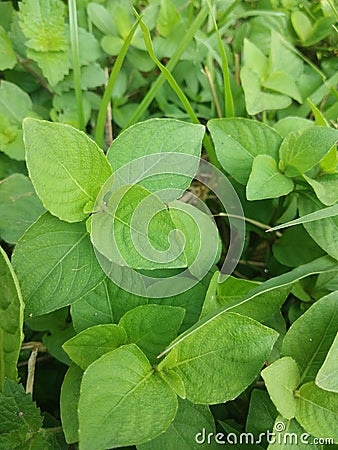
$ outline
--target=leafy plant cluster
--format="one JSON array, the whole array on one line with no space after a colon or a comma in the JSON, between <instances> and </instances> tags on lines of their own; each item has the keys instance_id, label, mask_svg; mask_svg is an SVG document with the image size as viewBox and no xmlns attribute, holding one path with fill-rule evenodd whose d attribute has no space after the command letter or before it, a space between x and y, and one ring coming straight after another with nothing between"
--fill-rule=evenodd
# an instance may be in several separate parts
<instances>
[{"instance_id":1,"label":"leafy plant cluster","mask_svg":"<svg viewBox=\"0 0 338 450\"><path fill-rule=\"evenodd\" d=\"M0 259L1 294L0 299L0 449L65 449L96 450L126 447L148 450L167 448L190 449L202 447L194 437L202 431L239 437L244 430L258 440L253 447L273 449L281 445L258 437L269 430L299 438L287 447L310 447L300 439L307 432L311 449L331 448L337 441L337 351L338 253L336 120L337 115L336 10L332 1L312 2L283 0L207 2L174 0L135 1L104 0L96 1L26 0L0 3L0 235L2 243ZM222 277L219 272L234 235L240 236L243 220L224 207L214 193L196 181L198 159L207 159L227 177L242 204L246 226L242 256L232 276ZM183 201L187 193L194 194L207 208ZM176 277L182 288L180 293L172 292ZM153 277L151 285L143 285L144 275ZM115 283L123 279L127 290ZM218 447L214 439L205 447ZM167 259L155 260L160 253ZM182 160L190 163L182 169Z\"/></svg>"}]
</instances>

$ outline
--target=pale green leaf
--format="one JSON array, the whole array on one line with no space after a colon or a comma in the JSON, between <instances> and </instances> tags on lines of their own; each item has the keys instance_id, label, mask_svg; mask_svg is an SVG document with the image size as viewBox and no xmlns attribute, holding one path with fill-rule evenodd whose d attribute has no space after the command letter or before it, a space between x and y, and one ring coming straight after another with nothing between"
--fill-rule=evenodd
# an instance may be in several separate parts
<instances>
[{"instance_id":1,"label":"pale green leaf","mask_svg":"<svg viewBox=\"0 0 338 450\"><path fill-rule=\"evenodd\" d=\"M325 174L315 179L310 178L303 174L304 179L309 183L315 192L317 197L323 204L328 206L334 204L338 202L338 174Z\"/></svg>"},{"instance_id":2,"label":"pale green leaf","mask_svg":"<svg viewBox=\"0 0 338 450\"><path fill-rule=\"evenodd\" d=\"M39 218L26 232L16 245L12 260L20 283L25 304L25 316L41 315L63 307L74 302L95 288L105 276L98 263L83 223L71 224L61 221L47 213Z\"/></svg>"},{"instance_id":3,"label":"pale green leaf","mask_svg":"<svg viewBox=\"0 0 338 450\"><path fill-rule=\"evenodd\" d=\"M298 132L299 130L313 126L315 126L314 122L308 119L302 118L304 117L290 116L286 116L279 120L274 125L274 127L280 135L284 138L291 132Z\"/></svg>"},{"instance_id":4,"label":"pale green leaf","mask_svg":"<svg viewBox=\"0 0 338 450\"><path fill-rule=\"evenodd\" d=\"M301 41L305 41L311 36L312 32L312 24L309 19L307 15L303 12L299 10L296 10L292 12L291 17L291 21L294 28Z\"/></svg>"},{"instance_id":5,"label":"pale green leaf","mask_svg":"<svg viewBox=\"0 0 338 450\"><path fill-rule=\"evenodd\" d=\"M288 96L294 99L300 103L302 103L302 99L301 94L299 90L293 77L287 73L283 71L277 71L272 73L262 82L262 86Z\"/></svg>"},{"instance_id":6,"label":"pale green leaf","mask_svg":"<svg viewBox=\"0 0 338 450\"><path fill-rule=\"evenodd\" d=\"M23 312L24 306L18 281L11 264L4 250L0 246L0 283L2 291L0 298L0 389L1 392L5 378L6 377L16 382L18 376L17 369L17 364L19 356L21 344L23 339Z\"/></svg>"},{"instance_id":7,"label":"pale green leaf","mask_svg":"<svg viewBox=\"0 0 338 450\"><path fill-rule=\"evenodd\" d=\"M14 51L12 45L11 41L5 29L1 26L0 27L0 70L2 71L6 69L13 69L17 62L17 59Z\"/></svg>"},{"instance_id":8,"label":"pale green leaf","mask_svg":"<svg viewBox=\"0 0 338 450\"><path fill-rule=\"evenodd\" d=\"M292 324L285 336L282 347L282 356L290 356L296 361L299 367L301 375L301 382L306 382L314 380L318 371L324 362L326 355L330 348L334 340L337 331L336 327L337 321L338 297L338 292L334 292L320 299Z\"/></svg>"},{"instance_id":9,"label":"pale green leaf","mask_svg":"<svg viewBox=\"0 0 338 450\"><path fill-rule=\"evenodd\" d=\"M78 442L78 430L79 426L78 419L78 406L83 370L75 364L72 363L65 375L61 388L60 401L60 410L62 426L66 441L69 444L76 442Z\"/></svg>"},{"instance_id":10,"label":"pale green leaf","mask_svg":"<svg viewBox=\"0 0 338 450\"><path fill-rule=\"evenodd\" d=\"M277 132L268 126L259 122L253 120L240 118L232 118L230 119L213 119L208 122L208 127L215 146L217 157L223 168L239 182L243 184L247 183L251 170L254 158L258 155L265 154L277 160L279 147L281 142L281 138Z\"/></svg>"},{"instance_id":11,"label":"pale green leaf","mask_svg":"<svg viewBox=\"0 0 338 450\"><path fill-rule=\"evenodd\" d=\"M294 419L289 420L279 415L271 428L275 434L271 440L267 448L269 450L322 450L323 446L320 444L314 444L314 436L311 435Z\"/></svg>"},{"instance_id":12,"label":"pale green leaf","mask_svg":"<svg viewBox=\"0 0 338 450\"><path fill-rule=\"evenodd\" d=\"M324 362L317 374L315 382L319 388L337 393L338 393L338 367L337 363L338 359L338 336L337 334L333 343L328 352Z\"/></svg>"},{"instance_id":13,"label":"pale green leaf","mask_svg":"<svg viewBox=\"0 0 338 450\"><path fill-rule=\"evenodd\" d=\"M297 401L296 418L301 425L305 428L305 430L317 437L333 438L336 443L338 442L338 432L337 428L338 416L338 394L320 389L314 382L309 382L302 386L299 391Z\"/></svg>"},{"instance_id":14,"label":"pale green leaf","mask_svg":"<svg viewBox=\"0 0 338 450\"><path fill-rule=\"evenodd\" d=\"M174 370L181 378L185 387L187 398L195 403L220 403L234 399L254 380L266 359L269 355L278 335L275 331L270 329L247 317L234 313L227 313L215 319L196 331L178 344L159 365L159 369L166 371ZM222 377L218 376L222 372Z\"/></svg>"},{"instance_id":15,"label":"pale green leaf","mask_svg":"<svg viewBox=\"0 0 338 450\"><path fill-rule=\"evenodd\" d=\"M338 130L330 128L317 126L303 129L296 133L290 133L284 140L279 151L280 160L279 167L287 176L293 177L306 172L315 166L325 156L335 143L338 138Z\"/></svg>"},{"instance_id":16,"label":"pale green leaf","mask_svg":"<svg viewBox=\"0 0 338 450\"><path fill-rule=\"evenodd\" d=\"M295 49L290 49L291 45L285 40L283 36L274 30L271 33L270 59L271 69L271 73L278 72L282 71L286 73L294 80L298 80L303 73L303 63L299 56L296 53Z\"/></svg>"},{"instance_id":17,"label":"pale green leaf","mask_svg":"<svg viewBox=\"0 0 338 450\"><path fill-rule=\"evenodd\" d=\"M101 324L89 328L79 333L63 344L63 348L70 358L80 367L84 370L93 362L104 354L117 348L127 343L127 335L123 328L114 324Z\"/></svg>"},{"instance_id":18,"label":"pale green leaf","mask_svg":"<svg viewBox=\"0 0 338 450\"><path fill-rule=\"evenodd\" d=\"M254 158L252 168L246 188L247 200L259 200L267 198L278 198L291 192L294 187L293 181L278 171L276 160L268 155L259 155Z\"/></svg>"},{"instance_id":19,"label":"pale green leaf","mask_svg":"<svg viewBox=\"0 0 338 450\"><path fill-rule=\"evenodd\" d=\"M119 322L119 326L123 328L127 334L128 342L137 344L140 349L145 353L151 363L156 363L156 357L177 335L185 314L184 308L164 305L151 304L137 307L125 313Z\"/></svg>"},{"instance_id":20,"label":"pale green leaf","mask_svg":"<svg viewBox=\"0 0 338 450\"><path fill-rule=\"evenodd\" d=\"M89 366L85 372L82 380L79 406L79 433L81 450L100 450L107 448L139 444L154 438L166 430L174 419L177 409L177 398L174 392L158 373L154 372L145 356L135 344L129 344L106 354Z\"/></svg>"},{"instance_id":21,"label":"pale green leaf","mask_svg":"<svg viewBox=\"0 0 338 450\"><path fill-rule=\"evenodd\" d=\"M244 40L243 52L243 56L244 62L246 67L257 74L261 80L264 78L267 72L269 67L269 63L268 59L262 52L262 51L246 38Z\"/></svg>"},{"instance_id":22,"label":"pale green leaf","mask_svg":"<svg viewBox=\"0 0 338 450\"><path fill-rule=\"evenodd\" d=\"M170 0L161 0L160 4L160 8L158 14L156 23L158 32L163 36L166 37L170 35L174 29L176 25L180 22L180 17L179 13L176 8L174 3Z\"/></svg>"},{"instance_id":23,"label":"pale green leaf","mask_svg":"<svg viewBox=\"0 0 338 450\"><path fill-rule=\"evenodd\" d=\"M207 433L215 433L215 426L213 417L208 407L204 405L196 405L186 400L179 399L178 411L174 420L165 433L147 443L136 446L138 450L196 450L201 448L201 444L195 441L195 436L199 433L201 433L203 429L207 430ZM214 440L212 444L208 445L208 449L214 449L218 448Z\"/></svg>"},{"instance_id":24,"label":"pale green leaf","mask_svg":"<svg viewBox=\"0 0 338 450\"><path fill-rule=\"evenodd\" d=\"M94 202L101 186L111 174L111 169L103 153L95 143L82 132L66 125L33 119L25 119L24 124L24 138L26 150L26 157L29 174L38 195L46 208L53 214L64 220L71 222L81 221L87 217L89 213L84 213L83 209L89 201Z\"/></svg>"},{"instance_id":25,"label":"pale green leaf","mask_svg":"<svg viewBox=\"0 0 338 450\"><path fill-rule=\"evenodd\" d=\"M27 177L22 174L16 173L5 179L0 182L0 235L2 239L11 244L15 244L29 226L45 211L39 199L36 195L33 185Z\"/></svg>"},{"instance_id":26,"label":"pale green leaf","mask_svg":"<svg viewBox=\"0 0 338 450\"><path fill-rule=\"evenodd\" d=\"M106 8L102 5L94 2L90 2L87 6L87 12L89 20L103 33L107 35L114 35L117 33L114 22L111 16Z\"/></svg>"},{"instance_id":27,"label":"pale green leaf","mask_svg":"<svg viewBox=\"0 0 338 450\"><path fill-rule=\"evenodd\" d=\"M296 408L296 401L294 395L294 390L298 387L300 379L299 369L296 362L290 357L285 357L275 361L274 363L266 367L261 373L263 380L271 398L280 414L287 419L291 419L295 416Z\"/></svg>"}]
</instances>

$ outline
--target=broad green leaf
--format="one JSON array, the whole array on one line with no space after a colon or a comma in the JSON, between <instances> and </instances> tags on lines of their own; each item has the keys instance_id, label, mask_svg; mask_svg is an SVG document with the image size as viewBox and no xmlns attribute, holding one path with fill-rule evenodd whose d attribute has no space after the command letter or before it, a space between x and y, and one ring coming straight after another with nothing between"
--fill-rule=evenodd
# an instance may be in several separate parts
<instances>
[{"instance_id":1,"label":"broad green leaf","mask_svg":"<svg viewBox=\"0 0 338 450\"><path fill-rule=\"evenodd\" d=\"M100 48L100 44L95 37L94 34L81 27L78 27L79 43L79 50L80 66L87 66L91 64L96 62L97 60L103 56L103 54ZM70 30L69 28L68 34L70 34Z\"/></svg>"},{"instance_id":2,"label":"broad green leaf","mask_svg":"<svg viewBox=\"0 0 338 450\"><path fill-rule=\"evenodd\" d=\"M248 181L246 189L247 200L259 200L267 198L277 198L286 195L292 191L294 187L293 181L278 171L276 160L268 155L259 155L254 158L251 172Z\"/></svg>"},{"instance_id":3,"label":"broad green leaf","mask_svg":"<svg viewBox=\"0 0 338 450\"><path fill-rule=\"evenodd\" d=\"M6 69L13 69L17 62L17 59L14 51L12 45L11 41L5 29L1 26L0 27L0 70L2 71Z\"/></svg>"},{"instance_id":4,"label":"broad green leaf","mask_svg":"<svg viewBox=\"0 0 338 450\"><path fill-rule=\"evenodd\" d=\"M201 125L192 124L172 119L151 119L136 124L123 131L113 142L109 149L107 156L114 172L118 171L117 177L121 179L119 183L128 184L138 183L153 193L165 189L166 201L171 201L181 196L190 184L197 171L205 128Z\"/></svg>"},{"instance_id":5,"label":"broad green leaf","mask_svg":"<svg viewBox=\"0 0 338 450\"><path fill-rule=\"evenodd\" d=\"M318 246L301 225L299 225L286 229L283 233L282 237L275 241L272 247L274 257L282 264L288 267L294 267L311 262L314 259L324 256L323 250ZM295 247L298 250L295 252ZM301 241L301 247L299 244Z\"/></svg>"},{"instance_id":6,"label":"broad green leaf","mask_svg":"<svg viewBox=\"0 0 338 450\"><path fill-rule=\"evenodd\" d=\"M53 214L66 221L75 222L85 219L88 215L82 211L89 201L94 202L101 186L111 174L111 169L103 153L95 143L82 132L66 125L31 119L25 119L24 124L24 136L26 151L26 160L31 179L38 195L46 208Z\"/></svg>"},{"instance_id":7,"label":"broad green leaf","mask_svg":"<svg viewBox=\"0 0 338 450\"><path fill-rule=\"evenodd\" d=\"M93 250L84 223L72 224L61 221L47 213L39 218L26 232L15 247L12 260L20 283L25 304L25 311L26 317L44 314L69 305L85 295L96 287L104 277Z\"/></svg>"},{"instance_id":8,"label":"broad green leaf","mask_svg":"<svg viewBox=\"0 0 338 450\"><path fill-rule=\"evenodd\" d=\"M258 296L264 294L269 295L276 289L280 289L290 287L295 283L301 279L319 273L337 272L337 263L333 258L326 256L314 260L307 264L298 267L291 271L270 279L259 286L253 289L240 300L236 300L229 302L227 306L219 311L209 314L180 336L169 346L163 354L167 353L183 341L202 329L221 316L234 308L244 306L254 299Z\"/></svg>"},{"instance_id":9,"label":"broad green leaf","mask_svg":"<svg viewBox=\"0 0 338 450\"><path fill-rule=\"evenodd\" d=\"M17 381L17 364L19 356L21 344L23 339L23 312L24 306L18 281L11 264L4 250L0 246L0 284L2 287L2 292L0 298L0 389L0 393L6 376L13 381Z\"/></svg>"},{"instance_id":10,"label":"broad green leaf","mask_svg":"<svg viewBox=\"0 0 338 450\"><path fill-rule=\"evenodd\" d=\"M72 363L65 376L62 384L60 398L60 409L62 426L65 437L68 444L78 442L78 430L79 426L78 419L78 406L80 391L80 387L83 374L83 370L75 364Z\"/></svg>"},{"instance_id":11,"label":"broad green leaf","mask_svg":"<svg viewBox=\"0 0 338 450\"><path fill-rule=\"evenodd\" d=\"M260 80L257 74L245 66L243 66L240 72L241 81L245 95L245 101L248 114L254 115L266 110L287 108L292 102L291 98L285 95L263 91Z\"/></svg>"},{"instance_id":12,"label":"broad green leaf","mask_svg":"<svg viewBox=\"0 0 338 450\"><path fill-rule=\"evenodd\" d=\"M108 55L117 56L121 50L123 46L124 42L122 38L115 36L107 35L109 36L104 36L101 41L101 46L102 48ZM96 5L99 6L101 5Z\"/></svg>"},{"instance_id":13,"label":"broad green leaf","mask_svg":"<svg viewBox=\"0 0 338 450\"><path fill-rule=\"evenodd\" d=\"M294 419L289 420L279 415L277 417L272 429L275 435L271 438L267 450L322 450L323 446L320 444L314 444L314 436L311 435Z\"/></svg>"},{"instance_id":14,"label":"broad green leaf","mask_svg":"<svg viewBox=\"0 0 338 450\"><path fill-rule=\"evenodd\" d=\"M259 122L253 120L240 118L233 118L229 119L213 119L208 122L208 127L215 146L217 157L223 168L239 182L243 185L247 183L251 170L253 161L256 156L264 154L269 156L277 160L279 147L281 142L281 138L277 132L268 126Z\"/></svg>"},{"instance_id":15,"label":"broad green leaf","mask_svg":"<svg viewBox=\"0 0 338 450\"><path fill-rule=\"evenodd\" d=\"M304 179L309 183L315 192L317 197L323 204L328 206L334 204L338 202L338 174L325 174L315 179L310 178L303 174Z\"/></svg>"},{"instance_id":16,"label":"broad green leaf","mask_svg":"<svg viewBox=\"0 0 338 450\"><path fill-rule=\"evenodd\" d=\"M246 67L257 74L261 80L265 77L269 67L269 63L268 59L262 52L262 51L246 38L244 39L243 54L244 62Z\"/></svg>"},{"instance_id":17,"label":"broad green leaf","mask_svg":"<svg viewBox=\"0 0 338 450\"><path fill-rule=\"evenodd\" d=\"M31 113L33 106L30 98L28 94L22 90L16 85L1 79L0 86L0 149L13 159L20 160L24 160L24 147L22 137L22 132L21 125L24 118Z\"/></svg>"},{"instance_id":18,"label":"broad green leaf","mask_svg":"<svg viewBox=\"0 0 338 450\"><path fill-rule=\"evenodd\" d=\"M302 103L302 98L298 88L295 81L293 77L286 73L282 71L271 73L268 78L262 82L262 86L288 96L294 99L300 103Z\"/></svg>"},{"instance_id":19,"label":"broad green leaf","mask_svg":"<svg viewBox=\"0 0 338 450\"><path fill-rule=\"evenodd\" d=\"M84 370L86 370L88 366L103 355L127 343L127 335L123 328L114 324L104 324L91 327L79 333L63 344L63 348L72 360L76 364Z\"/></svg>"},{"instance_id":20,"label":"broad green leaf","mask_svg":"<svg viewBox=\"0 0 338 450\"><path fill-rule=\"evenodd\" d=\"M303 195L299 197L298 204L299 215L302 217L306 215L308 220L311 213L316 214L316 221L313 220L313 215L311 216L312 220L303 223L306 230L315 242L331 256L338 259L338 241L336 238L338 231L338 204L325 208L323 204L314 196L310 195ZM321 216L321 220L318 220L318 216Z\"/></svg>"},{"instance_id":21,"label":"broad green leaf","mask_svg":"<svg viewBox=\"0 0 338 450\"><path fill-rule=\"evenodd\" d=\"M94 2L90 2L87 6L87 12L89 20L103 33L107 35L114 35L117 33L114 22L111 16L106 8L102 5Z\"/></svg>"},{"instance_id":22,"label":"broad green leaf","mask_svg":"<svg viewBox=\"0 0 338 450\"><path fill-rule=\"evenodd\" d=\"M296 401L294 395L295 390L299 384L300 378L299 370L296 362L290 357L285 357L275 361L274 363L266 367L261 373L263 380L271 398L280 414L287 419L291 419L295 416L296 408Z\"/></svg>"},{"instance_id":23,"label":"broad green leaf","mask_svg":"<svg viewBox=\"0 0 338 450\"><path fill-rule=\"evenodd\" d=\"M284 138L291 132L297 132L302 129L310 127L315 125L313 121L301 117L293 116L288 116L281 119L275 124L274 123L274 127L280 135Z\"/></svg>"},{"instance_id":24,"label":"broad green leaf","mask_svg":"<svg viewBox=\"0 0 338 450\"><path fill-rule=\"evenodd\" d=\"M267 430L272 430L275 419L277 415L277 411L269 396L267 392L259 389L253 389L251 393L249 408L247 416L245 432L253 433L256 439L260 437L264 439ZM263 435L259 433L265 433Z\"/></svg>"},{"instance_id":25,"label":"broad green leaf","mask_svg":"<svg viewBox=\"0 0 338 450\"><path fill-rule=\"evenodd\" d=\"M93 215L91 237L93 244L98 251L110 261L121 266L126 266L136 269L150 269L186 267L187 265L181 233L177 232L166 205L155 195L138 185L120 187L112 193L104 210Z\"/></svg>"},{"instance_id":26,"label":"broad green leaf","mask_svg":"<svg viewBox=\"0 0 338 450\"><path fill-rule=\"evenodd\" d=\"M280 160L279 167L287 176L292 177L303 174L315 166L325 156L335 143L338 138L338 131L334 129L325 127L318 127L317 126L303 129L296 133L290 133L284 140L279 151Z\"/></svg>"},{"instance_id":27,"label":"broad green leaf","mask_svg":"<svg viewBox=\"0 0 338 450\"><path fill-rule=\"evenodd\" d=\"M266 359L269 355L278 335L275 331L268 328L249 318L233 313L228 313L218 317L195 332L177 345L159 365L159 369L166 371L174 370L181 378L185 387L187 398L196 403L220 403L234 399L254 380ZM218 374L222 373L221 379Z\"/></svg>"},{"instance_id":28,"label":"broad green leaf","mask_svg":"<svg viewBox=\"0 0 338 450\"><path fill-rule=\"evenodd\" d=\"M316 385L322 389L338 393L338 368L337 364L338 356L338 335L336 335L334 342L330 348L328 353L323 364L317 374L315 382L316 382Z\"/></svg>"},{"instance_id":29,"label":"broad green leaf","mask_svg":"<svg viewBox=\"0 0 338 450\"><path fill-rule=\"evenodd\" d=\"M221 310L230 306L231 311L250 317L261 322L268 319L280 309L291 289L291 286L277 286L274 290L266 292L262 291L259 295L255 295L251 301L242 303L243 299L250 297L251 291L259 290L259 285L255 282L229 276L225 281L214 286L213 292L208 292L203 307L201 318ZM218 278L218 272L213 276Z\"/></svg>"},{"instance_id":30,"label":"broad green leaf","mask_svg":"<svg viewBox=\"0 0 338 450\"><path fill-rule=\"evenodd\" d=\"M44 209L39 199L36 195L33 185L27 177L22 174L14 174L0 182L0 235L2 239L11 244L15 244L25 231L44 211Z\"/></svg>"},{"instance_id":31,"label":"broad green leaf","mask_svg":"<svg viewBox=\"0 0 338 450\"><path fill-rule=\"evenodd\" d=\"M320 389L313 381L305 384L301 387L297 396L297 401L296 418L301 425L305 428L305 430L317 437L333 438L336 443L338 440L337 424L338 418L338 394Z\"/></svg>"},{"instance_id":32,"label":"broad green leaf","mask_svg":"<svg viewBox=\"0 0 338 450\"><path fill-rule=\"evenodd\" d=\"M282 72L286 73L294 80L298 80L303 72L303 63L299 56L296 54L295 49L291 48L290 49L291 45L287 42L283 36L274 30L272 30L271 35L270 58L270 67L271 73Z\"/></svg>"},{"instance_id":33,"label":"broad green leaf","mask_svg":"<svg viewBox=\"0 0 338 450\"><path fill-rule=\"evenodd\" d=\"M63 80L64 76L68 74L70 69L70 66L68 54L64 52L42 52L36 51L32 49L27 49L27 56L31 59L37 62L44 75L52 86L54 86L59 82Z\"/></svg>"},{"instance_id":34,"label":"broad green leaf","mask_svg":"<svg viewBox=\"0 0 338 450\"><path fill-rule=\"evenodd\" d=\"M79 434L81 450L102 450L102 448L119 447L138 444L154 438L166 430L174 419L177 411L177 400L176 395L165 381L151 367L148 360L139 348L134 344L129 344L106 354L89 366L83 376L79 404Z\"/></svg>"},{"instance_id":35,"label":"broad green leaf","mask_svg":"<svg viewBox=\"0 0 338 450\"><path fill-rule=\"evenodd\" d=\"M282 356L291 356L297 363L300 370L302 383L314 380L318 371L324 362L326 355L330 348L334 340L337 331L336 327L337 319L338 292L334 292L320 299L314 304L300 317L291 325L284 339L282 347Z\"/></svg>"},{"instance_id":36,"label":"broad green leaf","mask_svg":"<svg viewBox=\"0 0 338 450\"><path fill-rule=\"evenodd\" d=\"M0 435L12 432L26 434L30 431L35 432L42 426L42 416L40 415L40 411L37 407L30 394L26 394L22 385L11 380L7 379L4 384L2 392L0 395L0 414L1 418L0 427Z\"/></svg>"},{"instance_id":37,"label":"broad green leaf","mask_svg":"<svg viewBox=\"0 0 338 450\"><path fill-rule=\"evenodd\" d=\"M171 0L161 0L159 12L157 18L157 29L160 34L165 37L169 36L172 32L174 28L180 21L180 16L174 4Z\"/></svg>"},{"instance_id":38,"label":"broad green leaf","mask_svg":"<svg viewBox=\"0 0 338 450\"><path fill-rule=\"evenodd\" d=\"M215 433L215 426L213 417L207 405L197 405L185 400L178 399L178 408L176 416L174 420L165 433L147 443L136 446L138 450L196 450L201 448L201 444L197 442L198 438L197 436L204 428L207 433ZM214 440L207 448L216 449L216 444Z\"/></svg>"},{"instance_id":39,"label":"broad green leaf","mask_svg":"<svg viewBox=\"0 0 338 450\"><path fill-rule=\"evenodd\" d=\"M61 52L67 50L68 44L65 33L65 26L64 22L65 10L65 6L61 0L25 0L20 3L19 19L21 28L28 40L25 45L29 48L39 52Z\"/></svg>"},{"instance_id":40,"label":"broad green leaf","mask_svg":"<svg viewBox=\"0 0 338 450\"><path fill-rule=\"evenodd\" d=\"M312 25L307 15L301 11L300 10L296 10L292 12L291 17L291 21L294 28L301 41L305 41L311 36L312 30Z\"/></svg>"},{"instance_id":41,"label":"broad green leaf","mask_svg":"<svg viewBox=\"0 0 338 450\"><path fill-rule=\"evenodd\" d=\"M129 343L136 343L148 358L151 363L156 363L156 357L177 335L185 314L184 309L178 307L153 304L137 307L125 313L119 322L119 326L125 330Z\"/></svg>"}]
</instances>

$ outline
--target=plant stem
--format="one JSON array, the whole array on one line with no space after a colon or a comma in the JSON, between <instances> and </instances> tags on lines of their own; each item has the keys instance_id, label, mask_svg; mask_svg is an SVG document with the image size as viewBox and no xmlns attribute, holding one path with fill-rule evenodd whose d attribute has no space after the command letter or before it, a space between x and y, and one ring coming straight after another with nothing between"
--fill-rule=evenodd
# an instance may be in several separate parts
<instances>
[{"instance_id":1,"label":"plant stem","mask_svg":"<svg viewBox=\"0 0 338 450\"><path fill-rule=\"evenodd\" d=\"M214 101L218 117L221 118L222 118L222 113L221 109L217 96L215 88L211 74L207 66L205 66L204 70L209 83L212 94Z\"/></svg>"},{"instance_id":2,"label":"plant stem","mask_svg":"<svg viewBox=\"0 0 338 450\"><path fill-rule=\"evenodd\" d=\"M70 33L72 56L73 73L74 81L78 115L79 129L83 131L85 130L85 124L82 99L81 76L80 60L79 51L78 29L77 20L77 13L76 0L69 0L69 11L70 29Z\"/></svg>"},{"instance_id":3,"label":"plant stem","mask_svg":"<svg viewBox=\"0 0 338 450\"><path fill-rule=\"evenodd\" d=\"M120 52L117 57L110 75L101 103L98 115L95 136L96 142L101 148L103 144L104 132L106 120L107 109L109 104L111 100L112 92L119 74L126 55L135 32L141 19L141 15L136 21L125 40Z\"/></svg>"},{"instance_id":4,"label":"plant stem","mask_svg":"<svg viewBox=\"0 0 338 450\"><path fill-rule=\"evenodd\" d=\"M26 386L26 393L31 393L29 394L33 395L34 381L35 371L36 361L39 349L38 347L34 347L32 351L28 361L28 372Z\"/></svg>"}]
</instances>

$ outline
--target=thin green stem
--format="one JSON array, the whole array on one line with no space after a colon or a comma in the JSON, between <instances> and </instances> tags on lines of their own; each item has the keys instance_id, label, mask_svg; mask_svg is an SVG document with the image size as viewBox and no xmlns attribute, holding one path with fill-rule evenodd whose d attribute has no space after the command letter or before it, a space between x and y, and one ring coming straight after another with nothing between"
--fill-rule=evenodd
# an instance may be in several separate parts
<instances>
[{"instance_id":1,"label":"thin green stem","mask_svg":"<svg viewBox=\"0 0 338 450\"><path fill-rule=\"evenodd\" d=\"M208 7L209 6L205 5L198 14L193 22L182 40L178 46L174 54L166 66L167 70L171 72L174 68L178 62L182 54L189 44L194 37L196 32L204 22L208 14ZM154 83L128 122L125 128L136 122L142 115L146 110L156 95L158 91L164 83L166 79L164 74L162 72L161 74Z\"/></svg>"},{"instance_id":2,"label":"thin green stem","mask_svg":"<svg viewBox=\"0 0 338 450\"><path fill-rule=\"evenodd\" d=\"M79 51L78 29L77 18L77 11L76 0L69 0L69 9L70 31L71 48L72 54L73 73L75 89L77 108L79 126L80 130L85 130L85 124L82 99L81 76L80 60Z\"/></svg>"},{"instance_id":3,"label":"thin green stem","mask_svg":"<svg viewBox=\"0 0 338 450\"><path fill-rule=\"evenodd\" d=\"M225 113L225 117L234 117L235 114L234 109L234 104L233 97L231 89L229 72L229 68L227 56L224 48L222 40L221 35L218 28L216 19L213 12L212 7L210 0L206 0L209 7L210 13L213 23L219 45L222 62L222 70L224 89L224 97Z\"/></svg>"},{"instance_id":4,"label":"thin green stem","mask_svg":"<svg viewBox=\"0 0 338 450\"><path fill-rule=\"evenodd\" d=\"M107 110L110 100L111 100L112 92L119 74L126 55L130 45L132 39L142 17L139 17L131 29L117 57L110 75L109 80L104 93L101 103L98 115L95 135L95 139L98 145L101 147L103 146L105 125Z\"/></svg>"}]
</instances>

